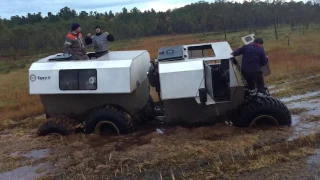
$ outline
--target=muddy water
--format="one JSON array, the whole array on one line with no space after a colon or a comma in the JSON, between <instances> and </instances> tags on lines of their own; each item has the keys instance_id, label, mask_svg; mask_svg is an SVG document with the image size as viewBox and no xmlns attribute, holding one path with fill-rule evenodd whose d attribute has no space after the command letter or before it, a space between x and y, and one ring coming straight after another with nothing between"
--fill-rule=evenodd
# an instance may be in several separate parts
<instances>
[{"instance_id":1,"label":"muddy water","mask_svg":"<svg viewBox=\"0 0 320 180\"><path fill-rule=\"evenodd\" d=\"M310 98L314 96L320 95L320 91L314 91L316 92L312 92L301 95L297 95L286 98L281 98L280 100L285 103L292 101L296 101L297 100L306 98Z\"/></svg>"},{"instance_id":2,"label":"muddy water","mask_svg":"<svg viewBox=\"0 0 320 180\"><path fill-rule=\"evenodd\" d=\"M42 158L46 156L46 154L48 154L50 150L48 149L41 149L39 150L33 150L23 155L24 156L30 158Z\"/></svg>"},{"instance_id":3,"label":"muddy water","mask_svg":"<svg viewBox=\"0 0 320 180\"><path fill-rule=\"evenodd\" d=\"M319 164L320 162L320 149L317 149L316 152L318 154L310 156L307 160L308 165L313 167L315 164Z\"/></svg>"},{"instance_id":4,"label":"muddy water","mask_svg":"<svg viewBox=\"0 0 320 180\"><path fill-rule=\"evenodd\" d=\"M292 122L293 134L292 136L288 138L288 140L292 140L299 137L300 136L309 135L320 131L320 98L312 99L312 97L317 95L320 94L320 91L317 92L309 93L301 95L293 96L289 98L280 99L282 100L280 101L287 102L292 102L287 104L287 106L289 110L300 109L306 109L306 111L301 113L298 115L292 115ZM310 98L310 100L307 100L295 101L301 99L302 98Z\"/></svg>"},{"instance_id":5,"label":"muddy water","mask_svg":"<svg viewBox=\"0 0 320 180\"><path fill-rule=\"evenodd\" d=\"M241 174L240 173L236 179L241 180L254 180L258 179L263 180L280 180L285 179L306 180L304 179L312 180L316 180L320 179L320 150L317 151L319 152L315 155L310 156L310 157L305 159L305 158L295 161L290 161L283 163L278 164L272 167L264 168L251 172L245 172Z\"/></svg>"},{"instance_id":6,"label":"muddy water","mask_svg":"<svg viewBox=\"0 0 320 180\"><path fill-rule=\"evenodd\" d=\"M15 169L8 172L2 173L0 175L0 180L7 180L11 179L18 180L29 180L33 179L38 178L44 175L44 170L48 169L49 165L50 164L45 163L41 163L43 164L40 164L32 166L25 166L18 168ZM16 152L11 153L10 156L23 156L27 158L38 159L39 159L43 158L49 154L50 150L51 149L41 149L37 150L33 150L26 153ZM38 173L39 167L42 172Z\"/></svg>"},{"instance_id":7,"label":"muddy water","mask_svg":"<svg viewBox=\"0 0 320 180\"><path fill-rule=\"evenodd\" d=\"M271 90L270 93L274 93L279 92L286 90L286 88L280 88L282 89Z\"/></svg>"},{"instance_id":8,"label":"muddy water","mask_svg":"<svg viewBox=\"0 0 320 180\"><path fill-rule=\"evenodd\" d=\"M39 159L45 157L50 151L50 149L40 149L38 150L33 150L28 152L24 154L20 154L19 152L14 152L9 155L11 156L16 156L21 155L28 158L34 158Z\"/></svg>"},{"instance_id":9,"label":"muddy water","mask_svg":"<svg viewBox=\"0 0 320 180\"><path fill-rule=\"evenodd\" d=\"M238 174L236 179L247 180L264 179L268 180L279 179L320 179L320 149L317 149L316 154L309 157L283 163L280 163L274 166L265 168L259 169L255 171L246 172ZM286 140L290 141L297 138L308 135L320 132L320 98L313 98L320 94L320 91L317 92L309 93L301 95L281 99L287 106L289 110L300 109L305 109L305 111L297 115L292 115L292 125L289 129L293 134ZM304 98L310 98L305 100L299 100Z\"/></svg>"},{"instance_id":10,"label":"muddy water","mask_svg":"<svg viewBox=\"0 0 320 180\"><path fill-rule=\"evenodd\" d=\"M8 172L2 173L0 175L0 179L3 180L33 180L33 179L41 177L45 172L37 173L36 171L40 168L46 169L49 168L49 165L45 163L44 163L33 166L26 166L18 168Z\"/></svg>"},{"instance_id":11,"label":"muddy water","mask_svg":"<svg viewBox=\"0 0 320 180\"><path fill-rule=\"evenodd\" d=\"M292 135L286 140L290 141L298 138L304 136L313 134L317 132L319 132L320 128L320 124L315 122L305 122L303 118L300 116L293 115L292 118L292 127L291 127L293 130Z\"/></svg>"}]
</instances>

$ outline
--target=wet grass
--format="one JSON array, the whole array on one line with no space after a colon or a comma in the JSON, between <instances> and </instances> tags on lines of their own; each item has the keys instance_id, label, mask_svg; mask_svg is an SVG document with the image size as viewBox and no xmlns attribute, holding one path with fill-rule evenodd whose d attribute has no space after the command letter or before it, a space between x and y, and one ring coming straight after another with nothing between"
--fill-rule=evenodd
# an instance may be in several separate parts
<instances>
[{"instance_id":1,"label":"wet grass","mask_svg":"<svg viewBox=\"0 0 320 180\"><path fill-rule=\"evenodd\" d=\"M288 97L296 95L304 94L306 93L320 90L320 79L319 74L314 74L316 75L308 76L308 75L298 79L291 80L287 80L286 83L279 84L275 89L273 89L271 90L284 89L280 91L275 91L272 95L273 97L278 98Z\"/></svg>"},{"instance_id":2,"label":"wet grass","mask_svg":"<svg viewBox=\"0 0 320 180\"><path fill-rule=\"evenodd\" d=\"M318 115L310 115L312 116L308 116L305 120L305 121L310 122L316 122L320 121L320 116Z\"/></svg>"},{"instance_id":3,"label":"wet grass","mask_svg":"<svg viewBox=\"0 0 320 180\"><path fill-rule=\"evenodd\" d=\"M315 144L320 142L320 135L316 134L298 138L292 141L285 140L292 135L286 128L278 128L263 130L230 127L222 124L220 125L196 128L185 128L177 127L167 130L165 134L158 134L154 131L150 133L142 133L137 132L126 136L114 137L102 137L95 135L78 134L67 136L52 135L44 137L37 137L32 135L36 130L34 125L45 121L45 116L21 121L19 125L9 131L12 136L6 137L0 137L0 154L1 158L0 165L4 172L20 167L38 164L42 162L49 162L56 165L57 170L53 175L55 179L66 179L71 177L77 179L96 179L100 177L107 179L158 179L161 175L163 179L185 179L205 179L209 177L213 179L231 179L240 173L254 171L281 163L295 160L315 153ZM45 148L54 149L49 156L39 159L26 158L22 156L11 157L10 154L17 151L23 154L31 150ZM32 133L31 138L24 135ZM46 175L42 178L54 178ZM39 172L45 172L40 167Z\"/></svg>"},{"instance_id":4,"label":"wet grass","mask_svg":"<svg viewBox=\"0 0 320 180\"><path fill-rule=\"evenodd\" d=\"M293 115L298 115L304 112L306 112L310 109L304 108L293 108L295 109L291 109L290 111L292 114Z\"/></svg>"}]
</instances>

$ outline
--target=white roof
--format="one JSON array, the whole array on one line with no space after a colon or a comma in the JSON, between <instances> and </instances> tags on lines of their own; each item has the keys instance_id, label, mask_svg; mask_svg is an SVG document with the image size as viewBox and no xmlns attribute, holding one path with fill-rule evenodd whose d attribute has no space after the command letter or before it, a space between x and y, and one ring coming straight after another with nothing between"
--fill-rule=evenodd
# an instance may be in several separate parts
<instances>
[{"instance_id":1,"label":"white roof","mask_svg":"<svg viewBox=\"0 0 320 180\"><path fill-rule=\"evenodd\" d=\"M134 51L111 51L107 54L97 59L87 60L78 60L56 61L48 61L49 59L54 57L58 55L63 53L54 54L44 58L37 61L32 64L29 70L47 70L52 69L50 70L59 69L80 69L93 68L97 69L104 68L121 68L130 67L132 63L132 61L147 51L145 50L138 50Z\"/></svg>"},{"instance_id":2,"label":"white roof","mask_svg":"<svg viewBox=\"0 0 320 180\"><path fill-rule=\"evenodd\" d=\"M89 60L69 60L68 62L77 62L94 61L106 61L123 60L132 60L139 56L144 52L147 50L130 50L128 51L111 51L107 54L97 59ZM63 54L64 53L56 53L58 54L51 55L35 62L36 63L47 63L49 59L55 57L55 56ZM52 61L49 63L54 62L58 62L56 61ZM58 61L61 62L65 62L67 61Z\"/></svg>"}]
</instances>

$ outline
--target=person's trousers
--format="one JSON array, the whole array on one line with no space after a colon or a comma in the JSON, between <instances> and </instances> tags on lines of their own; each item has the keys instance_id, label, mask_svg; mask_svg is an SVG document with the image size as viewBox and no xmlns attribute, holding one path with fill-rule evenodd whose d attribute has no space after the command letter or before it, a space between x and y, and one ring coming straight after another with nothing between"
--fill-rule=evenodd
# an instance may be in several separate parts
<instances>
[{"instance_id":1,"label":"person's trousers","mask_svg":"<svg viewBox=\"0 0 320 180\"><path fill-rule=\"evenodd\" d=\"M108 53L108 51L104 51L102 52L95 52L96 59L97 58L98 58Z\"/></svg>"},{"instance_id":2,"label":"person's trousers","mask_svg":"<svg viewBox=\"0 0 320 180\"><path fill-rule=\"evenodd\" d=\"M258 92L265 93L265 87L263 75L261 71L259 72L247 72L242 70L242 74L245 79L247 83L247 86L249 90L254 90L256 87L258 90Z\"/></svg>"},{"instance_id":3,"label":"person's trousers","mask_svg":"<svg viewBox=\"0 0 320 180\"><path fill-rule=\"evenodd\" d=\"M89 60L90 59L88 55L83 55L81 56L73 56L73 59L76 60Z\"/></svg>"}]
</instances>

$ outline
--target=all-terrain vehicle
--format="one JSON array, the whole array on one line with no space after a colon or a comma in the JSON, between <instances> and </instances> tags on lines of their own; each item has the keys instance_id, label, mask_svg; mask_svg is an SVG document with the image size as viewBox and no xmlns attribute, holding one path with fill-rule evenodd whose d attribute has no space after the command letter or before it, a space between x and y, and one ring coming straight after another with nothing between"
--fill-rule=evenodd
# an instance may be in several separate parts
<instances>
[{"instance_id":1,"label":"all-terrain vehicle","mask_svg":"<svg viewBox=\"0 0 320 180\"><path fill-rule=\"evenodd\" d=\"M92 60L72 60L69 55L57 54L41 59L33 63L29 70L30 94L39 94L48 120L46 124L42 125L39 129L39 134L44 135L54 131L61 134L68 134L68 130L63 128L63 124L71 118L82 128L85 133L111 129L118 134L125 134L133 132L139 123L156 119L166 123L195 123L218 122L224 119L225 115L233 115L232 123L239 126L250 126L260 119L269 119L281 125L291 125L291 117L290 112L283 103L269 96L261 96L251 97L246 90L246 84L239 71L241 58L235 59L230 55L232 50L228 42L214 42L212 43L183 45L160 48L158 56L154 61L150 61L150 56L147 50L125 51L112 51L96 60L91 54ZM160 102L154 102L150 95L150 85L155 88L159 95ZM245 44L254 40L253 34L243 38ZM270 74L269 65L264 67L265 76Z\"/></svg>"},{"instance_id":2,"label":"all-terrain vehicle","mask_svg":"<svg viewBox=\"0 0 320 180\"><path fill-rule=\"evenodd\" d=\"M257 94L253 96L249 94L245 81L241 74L241 56L235 58L231 55L232 50L228 42L212 42L214 43L194 44L165 47L160 48L157 58L151 64L148 74L150 85L155 88L163 105L165 112L164 121L167 123L185 122L192 123L202 123L215 121L217 122L229 118L228 122L238 126L245 127L251 126L258 123L272 123L280 125L291 125L291 113L284 104L280 101L271 97L269 93L262 95ZM241 45L252 43L254 40L254 33L241 38L242 42ZM264 78L271 74L269 63L262 68Z\"/></svg>"},{"instance_id":3,"label":"all-terrain vehicle","mask_svg":"<svg viewBox=\"0 0 320 180\"><path fill-rule=\"evenodd\" d=\"M150 99L150 89L148 79L146 73L149 68L150 54L145 50L139 50L135 51L114 51L95 59L93 53L90 53L91 60L72 60L72 55L60 53L52 55L39 60L33 63L29 70L29 88L30 94L39 94L48 120L44 125L39 128L39 134L45 135L45 134L57 131L61 134L68 134L67 130L62 127L71 122L71 119L82 125L85 133L93 133L98 124L100 128L107 127L113 127L114 131L120 134L130 133L134 131L134 123L144 119L148 117Z\"/></svg>"}]
</instances>

